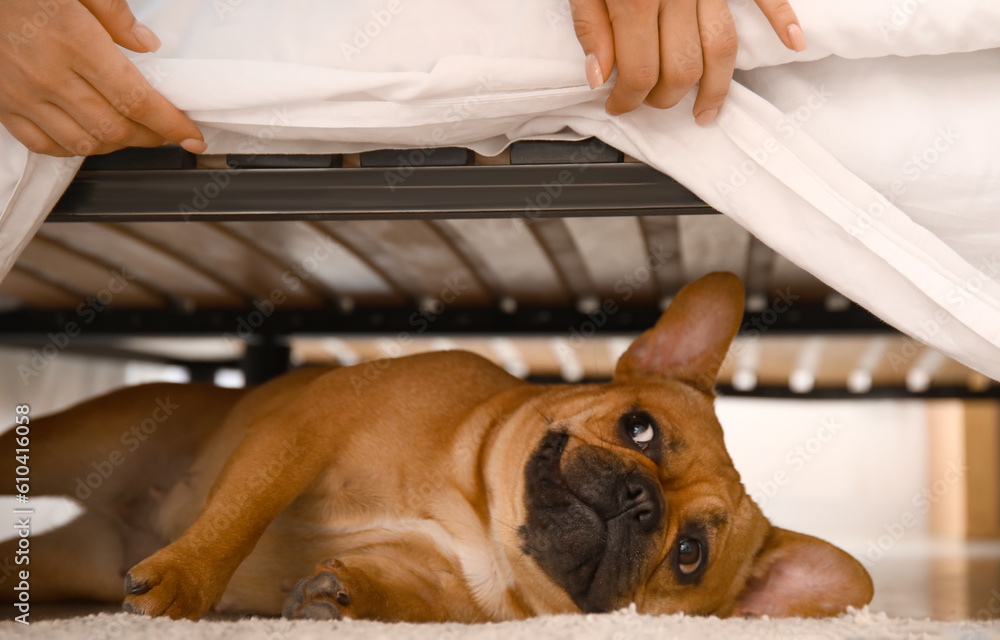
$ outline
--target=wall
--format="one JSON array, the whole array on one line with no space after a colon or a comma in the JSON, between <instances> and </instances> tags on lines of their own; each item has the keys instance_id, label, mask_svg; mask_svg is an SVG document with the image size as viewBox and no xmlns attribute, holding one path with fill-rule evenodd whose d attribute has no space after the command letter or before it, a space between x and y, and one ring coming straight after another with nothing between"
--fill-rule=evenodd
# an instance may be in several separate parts
<instances>
[{"instance_id":1,"label":"wall","mask_svg":"<svg viewBox=\"0 0 1000 640\"><path fill-rule=\"evenodd\" d=\"M776 400L721 398L716 409L725 430L727 446L747 489L775 524L836 541L855 543L876 539L901 518L907 520L902 540L926 537L929 505L918 497L927 484L926 410L922 401L864 400L836 401L802 400Z\"/></svg>"}]
</instances>

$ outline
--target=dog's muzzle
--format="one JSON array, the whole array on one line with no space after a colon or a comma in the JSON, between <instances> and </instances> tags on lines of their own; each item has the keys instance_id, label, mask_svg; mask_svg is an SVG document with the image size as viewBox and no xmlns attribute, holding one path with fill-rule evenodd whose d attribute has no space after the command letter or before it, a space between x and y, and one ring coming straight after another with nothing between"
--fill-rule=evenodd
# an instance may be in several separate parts
<instances>
[{"instance_id":1,"label":"dog's muzzle","mask_svg":"<svg viewBox=\"0 0 1000 640\"><path fill-rule=\"evenodd\" d=\"M580 609L586 612L609 611L619 605L619 600L633 590L641 580L645 563L655 548L655 534L664 526L666 507L657 482L618 456L603 448L582 444L574 449L570 458L563 460L570 435L564 432L552 431L543 438L525 469L527 521L519 530L523 551L534 559L552 580L564 588Z\"/></svg>"}]
</instances>

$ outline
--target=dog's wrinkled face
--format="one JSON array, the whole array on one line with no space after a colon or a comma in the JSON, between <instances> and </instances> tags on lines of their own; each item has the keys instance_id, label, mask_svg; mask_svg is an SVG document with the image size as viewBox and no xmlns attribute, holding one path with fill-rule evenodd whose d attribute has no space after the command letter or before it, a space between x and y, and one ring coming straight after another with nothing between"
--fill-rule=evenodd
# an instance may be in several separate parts
<instances>
[{"instance_id":1,"label":"dog's wrinkled face","mask_svg":"<svg viewBox=\"0 0 1000 640\"><path fill-rule=\"evenodd\" d=\"M519 527L504 540L515 571L554 611L567 608L566 598L584 612L610 611L635 603L640 612L654 614L678 612L723 615L831 615L868 602L872 594L870 578L858 562L842 551L816 538L772 527L746 492L724 446L722 431L714 412L711 386L742 317L743 288L731 274L712 274L683 289L657 325L637 340L619 361L614 381L608 385L554 388L534 398L517 418L521 449L518 499L507 505Z\"/></svg>"},{"instance_id":2,"label":"dog's wrinkled face","mask_svg":"<svg viewBox=\"0 0 1000 640\"><path fill-rule=\"evenodd\" d=\"M539 408L553 418L525 467L526 519L520 531L523 551L586 612L610 611L635 602L644 613L716 613L733 595L726 584L736 575L748 576L754 553L763 543L769 526L745 492L725 450L718 424L714 421L710 397L676 383L641 385L626 382L604 386L601 397L587 399L587 388Z\"/></svg>"}]
</instances>

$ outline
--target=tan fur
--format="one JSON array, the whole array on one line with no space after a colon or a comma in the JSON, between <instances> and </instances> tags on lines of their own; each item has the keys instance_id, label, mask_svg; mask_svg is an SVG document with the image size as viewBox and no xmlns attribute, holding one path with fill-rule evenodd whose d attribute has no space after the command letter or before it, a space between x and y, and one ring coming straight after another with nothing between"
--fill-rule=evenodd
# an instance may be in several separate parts
<instances>
[{"instance_id":1,"label":"tan fur","mask_svg":"<svg viewBox=\"0 0 1000 640\"><path fill-rule=\"evenodd\" d=\"M605 385L540 387L525 383L478 356L462 352L433 353L379 363L374 380L360 379L356 368L314 369L291 373L245 393L200 386L147 385L120 391L35 423L36 476L46 478L46 493L68 493L124 432L167 396L179 407L84 503L89 519L36 541L36 555L56 551L76 525L90 527L82 546L116 567L77 569L63 561L33 566L37 597L112 597L110 585L130 566L130 585L143 585L124 599L128 611L196 619L214 608L278 614L291 584L307 575L334 574L346 597L335 605L340 615L385 620L473 622L522 618L538 614L579 611L572 598L523 550L518 531L527 518L525 467L544 434L556 422L568 430L567 460L586 447L598 447L658 479L668 511L663 528L654 534L655 550L640 586L613 603L648 613L782 614L768 591L757 593L786 545L806 546L831 558L832 605L799 597L786 612L798 615L828 615L871 599L871 582L858 563L823 542L773 528L746 494L724 446L709 389L741 317L742 289L734 277L715 274L683 291L671 311L622 358L614 381ZM681 522L715 510L729 514L711 544L709 567L698 586L678 584L669 554ZM677 435L685 444L659 466L620 438L618 416L634 404L659 417L664 436ZM696 325L692 339L702 344L673 350L661 344Z\"/></svg>"}]
</instances>

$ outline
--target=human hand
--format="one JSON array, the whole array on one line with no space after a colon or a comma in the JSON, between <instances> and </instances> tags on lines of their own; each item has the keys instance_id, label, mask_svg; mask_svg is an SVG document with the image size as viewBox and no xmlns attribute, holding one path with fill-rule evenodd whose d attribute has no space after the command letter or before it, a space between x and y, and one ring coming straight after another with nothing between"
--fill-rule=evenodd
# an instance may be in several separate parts
<instances>
[{"instance_id":1,"label":"human hand","mask_svg":"<svg viewBox=\"0 0 1000 640\"><path fill-rule=\"evenodd\" d=\"M157 146L168 140L198 154L207 148L195 124L157 92L115 44L136 52L156 51L161 41L144 25L136 21L125 0L5 0L0 7L0 124L31 151L54 156L92 155L106 153L128 146Z\"/></svg>"},{"instance_id":2,"label":"human hand","mask_svg":"<svg viewBox=\"0 0 1000 640\"><path fill-rule=\"evenodd\" d=\"M706 125L714 119L726 96L734 72L738 41L734 22L726 0L569 0L576 34L587 56L587 73L592 89L604 83L617 61L618 78L605 105L608 114L616 115L633 110L643 103L659 108L668 108L677 104L695 84L699 85L693 112L697 124ZM807 47L793 8L787 0L755 0L786 47L799 52Z\"/></svg>"}]
</instances>

